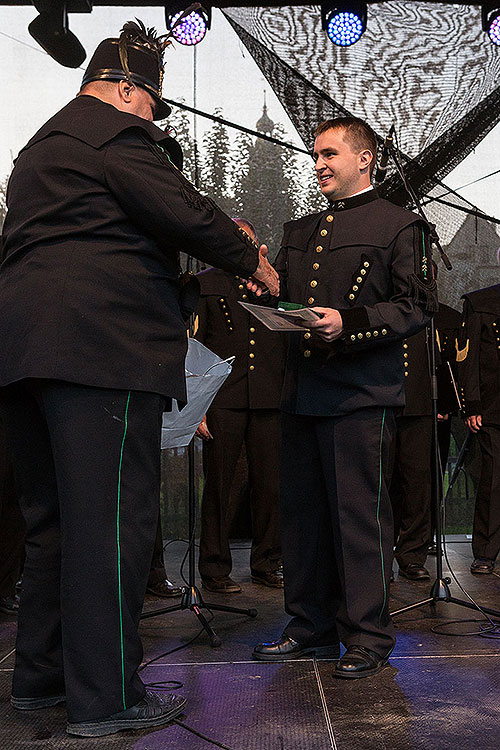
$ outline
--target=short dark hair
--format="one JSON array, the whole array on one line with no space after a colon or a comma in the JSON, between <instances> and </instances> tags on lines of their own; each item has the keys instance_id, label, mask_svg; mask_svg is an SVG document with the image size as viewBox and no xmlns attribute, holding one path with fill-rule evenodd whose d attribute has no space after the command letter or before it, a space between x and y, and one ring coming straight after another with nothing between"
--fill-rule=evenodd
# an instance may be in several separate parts
<instances>
[{"instance_id":1,"label":"short dark hair","mask_svg":"<svg viewBox=\"0 0 500 750\"><path fill-rule=\"evenodd\" d=\"M370 165L370 175L372 175L376 165L377 147L377 138L375 133L368 123L357 117L348 116L346 117L340 117L324 121L319 124L314 133L315 138L329 130L345 130L345 140L347 140L354 150L359 151L366 149L370 150L373 155L373 159Z\"/></svg>"}]
</instances>

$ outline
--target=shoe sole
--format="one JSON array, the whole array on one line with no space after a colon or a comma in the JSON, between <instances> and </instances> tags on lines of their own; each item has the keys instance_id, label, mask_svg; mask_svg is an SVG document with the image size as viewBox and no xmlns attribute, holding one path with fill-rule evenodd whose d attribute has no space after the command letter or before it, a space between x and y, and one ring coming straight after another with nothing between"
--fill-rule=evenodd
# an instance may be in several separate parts
<instances>
[{"instance_id":1,"label":"shoe sole","mask_svg":"<svg viewBox=\"0 0 500 750\"><path fill-rule=\"evenodd\" d=\"M399 572L399 576L411 581L430 581L430 575L420 576L416 577L408 576L408 575L401 572L401 569Z\"/></svg>"},{"instance_id":2,"label":"shoe sole","mask_svg":"<svg viewBox=\"0 0 500 750\"><path fill-rule=\"evenodd\" d=\"M107 721L102 721L78 723L68 723L66 729L67 734L83 737L100 737L126 730L136 730L159 726L170 722L182 713L186 704L186 699L179 698L177 705L168 712L156 717L145 719L119 719Z\"/></svg>"},{"instance_id":3,"label":"shoe sole","mask_svg":"<svg viewBox=\"0 0 500 750\"><path fill-rule=\"evenodd\" d=\"M274 584L267 582L264 580L257 577L251 576L251 578L252 582L269 587L273 588L282 589L284 588L284 584L283 582Z\"/></svg>"},{"instance_id":4,"label":"shoe sole","mask_svg":"<svg viewBox=\"0 0 500 750\"><path fill-rule=\"evenodd\" d=\"M359 679L372 676L378 673L384 669L388 664L388 659L383 662L379 663L377 667L359 672L338 672L334 669L333 676L334 678L345 679Z\"/></svg>"},{"instance_id":5,"label":"shoe sole","mask_svg":"<svg viewBox=\"0 0 500 750\"><path fill-rule=\"evenodd\" d=\"M492 574L494 571L494 567L493 569L483 570L470 570L471 574L476 575L483 575Z\"/></svg>"},{"instance_id":6,"label":"shoe sole","mask_svg":"<svg viewBox=\"0 0 500 750\"><path fill-rule=\"evenodd\" d=\"M182 595L182 590L179 589L178 594L177 592L169 593L163 594L165 593L159 593L155 591L148 589L146 589L146 593L150 596L154 596L160 598L174 598L181 597Z\"/></svg>"},{"instance_id":7,"label":"shoe sole","mask_svg":"<svg viewBox=\"0 0 500 750\"><path fill-rule=\"evenodd\" d=\"M202 582L202 588L212 593L221 594L226 594L241 593L242 591L241 587L236 588L222 589L213 588L206 584Z\"/></svg>"},{"instance_id":8,"label":"shoe sole","mask_svg":"<svg viewBox=\"0 0 500 750\"><path fill-rule=\"evenodd\" d=\"M264 654L253 651L252 656L255 660L276 662L293 660L302 658L307 656L322 659L338 659L340 654L339 648L335 646L325 646L323 647L311 647L305 648L300 651L288 655L278 654Z\"/></svg>"},{"instance_id":9,"label":"shoe sole","mask_svg":"<svg viewBox=\"0 0 500 750\"><path fill-rule=\"evenodd\" d=\"M57 696L34 698L19 698L11 696L10 701L11 705L18 710L36 710L51 707L66 702L66 695L61 695Z\"/></svg>"}]
</instances>

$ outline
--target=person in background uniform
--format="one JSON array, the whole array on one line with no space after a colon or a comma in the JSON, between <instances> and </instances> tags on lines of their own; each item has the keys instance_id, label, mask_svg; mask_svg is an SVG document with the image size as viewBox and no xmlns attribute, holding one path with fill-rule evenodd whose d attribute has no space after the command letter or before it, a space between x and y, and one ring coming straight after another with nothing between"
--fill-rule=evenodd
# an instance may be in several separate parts
<instances>
[{"instance_id":1,"label":"person in background uniform","mask_svg":"<svg viewBox=\"0 0 500 750\"><path fill-rule=\"evenodd\" d=\"M370 183L377 148L376 135L364 121L349 117L326 121L317 127L314 154L316 172L321 191L331 204L326 210L285 224L282 247L275 265L280 274L282 298L314 310L318 317L304 332L290 334L282 402L281 518L286 610L291 618L279 640L258 645L253 654L257 660L276 661L311 654L338 658L340 640L347 649L333 670L336 678L363 678L382 670L396 642L387 606L393 547L393 522L388 487L390 476L390 448L396 424L395 411L404 405L404 372L400 341L424 327L437 307L436 288L430 264L428 227L418 216L379 198Z\"/></svg>"},{"instance_id":2,"label":"person in background uniform","mask_svg":"<svg viewBox=\"0 0 500 750\"><path fill-rule=\"evenodd\" d=\"M199 569L203 585L209 591L228 594L240 592L242 587L230 577L232 562L229 541L231 488L241 450L245 446L248 465L252 522L252 543L250 560L251 576L254 582L274 588L283 588L279 523L279 408L287 342L281 334L271 332L237 303L248 299L248 290L239 277L214 268L198 273L201 289L196 338L222 358L235 356L231 373L216 396L205 419L199 427L198 434L207 441L203 446L205 479L202 503ZM244 219L234 220L250 237L257 239L253 226Z\"/></svg>"},{"instance_id":3,"label":"person in background uniform","mask_svg":"<svg viewBox=\"0 0 500 750\"><path fill-rule=\"evenodd\" d=\"M481 456L481 472L476 494L472 540L473 561L470 569L473 574L492 574L500 548L500 284L464 294L463 320L457 344L457 364L463 416L469 429L477 435Z\"/></svg>"},{"instance_id":4,"label":"person in background uniform","mask_svg":"<svg viewBox=\"0 0 500 750\"><path fill-rule=\"evenodd\" d=\"M162 414L174 398L182 405L186 400L184 368L187 341L180 300L179 250L190 247L197 258L248 278L252 292L261 284L278 293L277 276L260 249L209 199L199 194L174 165L181 147L151 121L166 117L170 109L161 97L163 41L140 23L127 22L119 39L104 39L88 63L80 94L42 127L19 154L8 185L7 214L3 230L4 258L0 273L0 409L22 494L21 504L28 530L11 702L18 710L33 710L66 702L69 734L94 737L166 723L183 711L185 699L174 694L160 695L146 689L137 673L143 654L138 628L158 520Z\"/></svg>"},{"instance_id":5,"label":"person in background uniform","mask_svg":"<svg viewBox=\"0 0 500 750\"><path fill-rule=\"evenodd\" d=\"M430 364L430 329L426 328L405 340L402 345L403 364L405 372L405 407L396 420L397 427L394 442L394 468L390 486L390 493L394 516L395 553L400 575L411 580L430 580L430 575L425 564L432 537L432 519L433 433ZM448 306L440 303L434 319L436 335L436 350L438 385L438 424L449 428L451 414L457 407L447 363L453 356L459 313ZM442 454L441 459L444 471L446 459ZM446 431L449 446L449 429Z\"/></svg>"}]
</instances>

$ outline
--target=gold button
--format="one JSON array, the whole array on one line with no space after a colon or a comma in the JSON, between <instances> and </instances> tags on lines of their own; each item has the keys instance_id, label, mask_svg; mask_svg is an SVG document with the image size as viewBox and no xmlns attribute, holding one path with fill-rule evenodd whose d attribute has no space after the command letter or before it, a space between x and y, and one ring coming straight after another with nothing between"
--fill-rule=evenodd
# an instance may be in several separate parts
<instances>
[{"instance_id":1,"label":"gold button","mask_svg":"<svg viewBox=\"0 0 500 750\"><path fill-rule=\"evenodd\" d=\"M318 270L320 268L320 264L316 262L312 265L313 270Z\"/></svg>"},{"instance_id":2,"label":"gold button","mask_svg":"<svg viewBox=\"0 0 500 750\"><path fill-rule=\"evenodd\" d=\"M306 332L305 334L304 332L303 338L307 340L311 338L311 334L310 332Z\"/></svg>"},{"instance_id":3,"label":"gold button","mask_svg":"<svg viewBox=\"0 0 500 750\"><path fill-rule=\"evenodd\" d=\"M250 327L249 331L251 332L249 333L253 333L255 332L255 328L254 327Z\"/></svg>"},{"instance_id":4,"label":"gold button","mask_svg":"<svg viewBox=\"0 0 500 750\"><path fill-rule=\"evenodd\" d=\"M351 340L351 341L355 341L356 340L356 336L354 334L350 336Z\"/></svg>"},{"instance_id":5,"label":"gold button","mask_svg":"<svg viewBox=\"0 0 500 750\"><path fill-rule=\"evenodd\" d=\"M320 235L324 237L325 236L329 233L328 232L326 229L322 229L320 233Z\"/></svg>"},{"instance_id":6,"label":"gold button","mask_svg":"<svg viewBox=\"0 0 500 750\"><path fill-rule=\"evenodd\" d=\"M309 297L307 301L309 305L312 305L313 304L315 300L314 297Z\"/></svg>"},{"instance_id":7,"label":"gold button","mask_svg":"<svg viewBox=\"0 0 500 750\"><path fill-rule=\"evenodd\" d=\"M404 374L405 376L409 376L407 375L409 374L406 370Z\"/></svg>"},{"instance_id":8,"label":"gold button","mask_svg":"<svg viewBox=\"0 0 500 750\"><path fill-rule=\"evenodd\" d=\"M249 341L250 345L255 345L255 341L253 339Z\"/></svg>"},{"instance_id":9,"label":"gold button","mask_svg":"<svg viewBox=\"0 0 500 750\"><path fill-rule=\"evenodd\" d=\"M355 295L351 293L350 295L349 293L349 298L350 300L354 300L355 299Z\"/></svg>"},{"instance_id":10,"label":"gold button","mask_svg":"<svg viewBox=\"0 0 500 750\"><path fill-rule=\"evenodd\" d=\"M245 299L247 299L247 294L243 294L242 297L243 301Z\"/></svg>"},{"instance_id":11,"label":"gold button","mask_svg":"<svg viewBox=\"0 0 500 750\"><path fill-rule=\"evenodd\" d=\"M386 335L387 333L387 329L383 328L381 331L382 335Z\"/></svg>"},{"instance_id":12,"label":"gold button","mask_svg":"<svg viewBox=\"0 0 500 750\"><path fill-rule=\"evenodd\" d=\"M316 279L315 281L314 279L310 282L310 286L313 288L315 288L316 287L318 283Z\"/></svg>"},{"instance_id":13,"label":"gold button","mask_svg":"<svg viewBox=\"0 0 500 750\"><path fill-rule=\"evenodd\" d=\"M219 298L219 302L224 302L224 298Z\"/></svg>"},{"instance_id":14,"label":"gold button","mask_svg":"<svg viewBox=\"0 0 500 750\"><path fill-rule=\"evenodd\" d=\"M408 344L405 342L403 345L404 350L405 349L408 349Z\"/></svg>"},{"instance_id":15,"label":"gold button","mask_svg":"<svg viewBox=\"0 0 500 750\"><path fill-rule=\"evenodd\" d=\"M228 312L226 312L224 313L226 317L229 317L230 313Z\"/></svg>"},{"instance_id":16,"label":"gold button","mask_svg":"<svg viewBox=\"0 0 500 750\"><path fill-rule=\"evenodd\" d=\"M378 337L379 333L378 329L377 331L376 329L373 333L374 338L375 337Z\"/></svg>"},{"instance_id":17,"label":"gold button","mask_svg":"<svg viewBox=\"0 0 500 750\"><path fill-rule=\"evenodd\" d=\"M330 214L326 216L326 221L330 223L333 222L334 218L333 215Z\"/></svg>"},{"instance_id":18,"label":"gold button","mask_svg":"<svg viewBox=\"0 0 500 750\"><path fill-rule=\"evenodd\" d=\"M253 371L255 369L254 365L250 365L249 368L250 371Z\"/></svg>"},{"instance_id":19,"label":"gold button","mask_svg":"<svg viewBox=\"0 0 500 750\"><path fill-rule=\"evenodd\" d=\"M323 249L323 246L319 245L316 248L316 252L320 253Z\"/></svg>"},{"instance_id":20,"label":"gold button","mask_svg":"<svg viewBox=\"0 0 500 750\"><path fill-rule=\"evenodd\" d=\"M233 329L233 327L231 326L229 326L229 330L232 331Z\"/></svg>"},{"instance_id":21,"label":"gold button","mask_svg":"<svg viewBox=\"0 0 500 750\"><path fill-rule=\"evenodd\" d=\"M311 351L309 350L305 350L303 354L305 358L306 357L307 358L311 356Z\"/></svg>"},{"instance_id":22,"label":"gold button","mask_svg":"<svg viewBox=\"0 0 500 750\"><path fill-rule=\"evenodd\" d=\"M360 270L360 274L364 276L365 274L366 276L366 271L364 268Z\"/></svg>"},{"instance_id":23,"label":"gold button","mask_svg":"<svg viewBox=\"0 0 500 750\"><path fill-rule=\"evenodd\" d=\"M358 339L360 339L360 341L363 337L363 333L359 332L357 335Z\"/></svg>"},{"instance_id":24,"label":"gold button","mask_svg":"<svg viewBox=\"0 0 500 750\"><path fill-rule=\"evenodd\" d=\"M353 291L358 291L359 287L358 285L353 285Z\"/></svg>"},{"instance_id":25,"label":"gold button","mask_svg":"<svg viewBox=\"0 0 500 750\"><path fill-rule=\"evenodd\" d=\"M408 358L408 356L409 356L407 352L404 353L404 358Z\"/></svg>"},{"instance_id":26,"label":"gold button","mask_svg":"<svg viewBox=\"0 0 500 750\"><path fill-rule=\"evenodd\" d=\"M356 281L358 282L356 283L361 283L363 280L364 279L360 276L361 277L357 277Z\"/></svg>"},{"instance_id":27,"label":"gold button","mask_svg":"<svg viewBox=\"0 0 500 750\"><path fill-rule=\"evenodd\" d=\"M368 268L370 264L368 261L365 261L363 265L364 265L365 268Z\"/></svg>"},{"instance_id":28,"label":"gold button","mask_svg":"<svg viewBox=\"0 0 500 750\"><path fill-rule=\"evenodd\" d=\"M238 287L240 290L244 289L244 285L243 284L239 284Z\"/></svg>"},{"instance_id":29,"label":"gold button","mask_svg":"<svg viewBox=\"0 0 500 750\"><path fill-rule=\"evenodd\" d=\"M408 362L404 362L404 365L406 368L409 367L409 363Z\"/></svg>"},{"instance_id":30,"label":"gold button","mask_svg":"<svg viewBox=\"0 0 500 750\"><path fill-rule=\"evenodd\" d=\"M372 336L371 332L368 331L365 335L366 335L366 338L371 338L371 334Z\"/></svg>"},{"instance_id":31,"label":"gold button","mask_svg":"<svg viewBox=\"0 0 500 750\"><path fill-rule=\"evenodd\" d=\"M249 358L253 359L255 356L255 354L254 353L250 353L249 356Z\"/></svg>"}]
</instances>

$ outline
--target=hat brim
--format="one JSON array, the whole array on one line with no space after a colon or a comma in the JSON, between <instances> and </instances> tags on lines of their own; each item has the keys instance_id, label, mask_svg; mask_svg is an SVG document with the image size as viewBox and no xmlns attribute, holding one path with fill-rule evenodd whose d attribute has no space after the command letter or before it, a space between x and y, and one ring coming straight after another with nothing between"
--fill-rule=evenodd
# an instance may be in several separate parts
<instances>
[{"instance_id":1,"label":"hat brim","mask_svg":"<svg viewBox=\"0 0 500 750\"><path fill-rule=\"evenodd\" d=\"M146 89L150 94L154 100L156 104L153 117L154 121L157 121L165 119L171 114L172 110L168 103L160 97L154 94L150 89Z\"/></svg>"}]
</instances>

